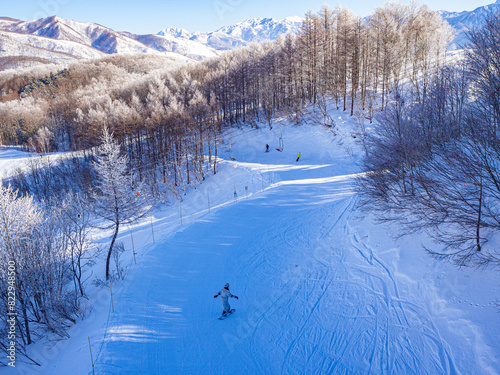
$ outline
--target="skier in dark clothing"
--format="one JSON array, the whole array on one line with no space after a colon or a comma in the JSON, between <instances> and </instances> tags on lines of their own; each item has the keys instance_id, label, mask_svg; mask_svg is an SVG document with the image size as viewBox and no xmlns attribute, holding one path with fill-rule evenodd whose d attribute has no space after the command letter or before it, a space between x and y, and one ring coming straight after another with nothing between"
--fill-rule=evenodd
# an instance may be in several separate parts
<instances>
[{"instance_id":1,"label":"skier in dark clothing","mask_svg":"<svg viewBox=\"0 0 500 375\"><path fill-rule=\"evenodd\" d=\"M269 152L269 146L270 145L266 144L266 151L264 152Z\"/></svg>"},{"instance_id":2,"label":"skier in dark clothing","mask_svg":"<svg viewBox=\"0 0 500 375\"><path fill-rule=\"evenodd\" d=\"M219 293L214 296L214 298L216 298L220 295L221 297L223 308L224 309L222 314L224 315L228 313L231 309L228 301L229 297L239 299L238 297L231 294L229 290L229 283L226 283L224 287Z\"/></svg>"}]
</instances>

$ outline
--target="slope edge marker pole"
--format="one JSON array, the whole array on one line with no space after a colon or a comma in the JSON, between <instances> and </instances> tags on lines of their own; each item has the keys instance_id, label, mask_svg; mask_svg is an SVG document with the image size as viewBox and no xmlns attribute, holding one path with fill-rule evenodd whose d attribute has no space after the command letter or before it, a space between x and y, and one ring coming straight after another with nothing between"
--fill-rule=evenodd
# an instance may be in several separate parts
<instances>
[{"instance_id":1,"label":"slope edge marker pole","mask_svg":"<svg viewBox=\"0 0 500 375\"><path fill-rule=\"evenodd\" d=\"M130 229L131 241L133 250L134 264L136 264L136 257L134 242L133 236L132 229Z\"/></svg>"},{"instance_id":2,"label":"slope edge marker pole","mask_svg":"<svg viewBox=\"0 0 500 375\"><path fill-rule=\"evenodd\" d=\"M88 337L89 348L91 360L92 367L92 371L93 375L95 375L94 365L92 353L90 339L90 337Z\"/></svg>"},{"instance_id":3,"label":"slope edge marker pole","mask_svg":"<svg viewBox=\"0 0 500 375\"><path fill-rule=\"evenodd\" d=\"M151 220L152 235L153 243L155 243L154 232L154 226L153 224L152 213L150 218Z\"/></svg>"},{"instance_id":4,"label":"slope edge marker pole","mask_svg":"<svg viewBox=\"0 0 500 375\"><path fill-rule=\"evenodd\" d=\"M109 280L110 291L111 299L112 311L114 314L114 309L113 296L112 289L111 280Z\"/></svg>"},{"instance_id":5,"label":"slope edge marker pole","mask_svg":"<svg viewBox=\"0 0 500 375\"><path fill-rule=\"evenodd\" d=\"M180 223L182 227L182 199L181 197L180 204L180 212L179 210L180 214Z\"/></svg>"}]
</instances>

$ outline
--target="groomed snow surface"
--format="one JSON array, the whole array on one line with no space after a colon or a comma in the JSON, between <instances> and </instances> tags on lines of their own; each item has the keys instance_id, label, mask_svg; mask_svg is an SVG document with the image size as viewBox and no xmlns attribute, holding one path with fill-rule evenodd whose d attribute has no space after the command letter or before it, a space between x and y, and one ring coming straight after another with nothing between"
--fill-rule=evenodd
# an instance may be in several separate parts
<instances>
[{"instance_id":1,"label":"groomed snow surface","mask_svg":"<svg viewBox=\"0 0 500 375\"><path fill-rule=\"evenodd\" d=\"M223 146L219 172L186 194L181 205L177 202L132 229L138 264L133 262L131 234L128 228L120 233L126 247L124 263L128 268L125 280L113 285L113 313L111 309L109 289L89 287L91 312L71 330L71 338L46 349L42 341L33 346L30 353L44 365L39 367L21 365L15 370L27 374L93 374L88 344L90 339L96 374L490 374L500 373L500 320L495 303L499 295L499 273L455 268L449 264L431 259L420 246L429 241L423 236L406 237L398 241L390 237L398 228L375 224L374 217L360 213L358 196L353 189L355 178L360 176L362 148L352 136L357 130L354 119L336 112L336 131L319 125L294 126L285 121L257 130L231 130L231 143ZM229 299L235 313L223 321L218 320L222 310L221 300L212 298L227 283L240 300ZM104 276L103 258L93 270L95 276ZM283 153L275 151L282 130L284 145ZM266 143L270 145L271 152L264 153ZM106 245L110 238L101 238ZM295 161L300 150L300 162Z\"/></svg>"}]
</instances>

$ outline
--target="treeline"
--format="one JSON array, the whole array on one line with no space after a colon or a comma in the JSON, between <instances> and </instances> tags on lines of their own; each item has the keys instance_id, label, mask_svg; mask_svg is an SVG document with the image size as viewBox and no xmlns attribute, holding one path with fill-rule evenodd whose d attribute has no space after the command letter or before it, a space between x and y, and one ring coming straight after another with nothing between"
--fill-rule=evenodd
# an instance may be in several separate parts
<instances>
[{"instance_id":1,"label":"treeline","mask_svg":"<svg viewBox=\"0 0 500 375\"><path fill-rule=\"evenodd\" d=\"M413 85L424 101L429 79L444 61L447 46L451 37L450 26L436 13L428 10L425 6L419 7L391 4L376 10L374 14L366 20L359 19L347 9L341 7L331 10L325 5L318 14L307 13L298 36L289 35L273 43L249 47L197 66L193 72L197 81L203 83L200 89L206 98L214 97L225 123L247 122L263 116L269 120L275 112L291 113L295 116L301 112L301 108L308 104L323 106L326 98L334 98L337 106L354 114L355 108L362 111L384 109L388 95L395 82L405 79Z\"/></svg>"},{"instance_id":2,"label":"treeline","mask_svg":"<svg viewBox=\"0 0 500 375\"><path fill-rule=\"evenodd\" d=\"M412 86L399 84L385 111L379 115L379 122L373 134L366 136L367 155L366 168L370 178L360 180L360 191L368 208L378 210L380 219L394 220L403 225L403 233L420 232L425 230L434 237L439 246L427 250L435 256L452 260L458 265L499 266L500 255L494 239L500 230L500 68L500 15L494 14L487 19L484 29L475 29L469 33L470 43L463 59L457 60L434 75L428 83L426 100L420 100L419 92Z\"/></svg>"}]
</instances>

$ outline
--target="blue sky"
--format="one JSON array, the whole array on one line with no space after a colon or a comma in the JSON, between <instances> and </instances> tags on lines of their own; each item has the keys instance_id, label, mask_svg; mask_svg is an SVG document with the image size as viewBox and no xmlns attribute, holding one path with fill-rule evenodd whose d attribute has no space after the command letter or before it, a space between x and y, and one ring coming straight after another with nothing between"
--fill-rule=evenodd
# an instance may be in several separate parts
<instances>
[{"instance_id":1,"label":"blue sky","mask_svg":"<svg viewBox=\"0 0 500 375\"><path fill-rule=\"evenodd\" d=\"M0 0L0 15L24 20L33 19L54 15L79 21L93 22L98 23L118 31L128 31L139 34L156 33L165 27L172 26L182 27L190 31L213 31L225 25L242 21L249 18L258 17L269 17L281 19L287 16L302 16L309 10L318 11L323 4L328 3L333 9L338 1L310 0L178 0L143 0L139 1L121 0ZM495 2L493 0L432 0L427 3L431 9L455 11L470 10ZM341 3L359 16L365 16L369 14L377 7L385 4L386 0L345 0ZM419 0L419 4L426 3Z\"/></svg>"}]
</instances>

